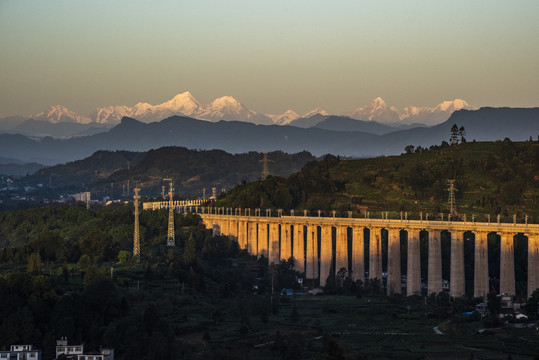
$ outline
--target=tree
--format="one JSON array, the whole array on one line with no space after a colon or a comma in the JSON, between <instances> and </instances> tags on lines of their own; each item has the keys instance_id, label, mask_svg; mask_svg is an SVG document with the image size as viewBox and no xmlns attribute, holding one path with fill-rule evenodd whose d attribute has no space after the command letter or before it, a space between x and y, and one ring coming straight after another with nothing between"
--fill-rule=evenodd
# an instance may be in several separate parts
<instances>
[{"instance_id":1,"label":"tree","mask_svg":"<svg viewBox=\"0 0 539 360\"><path fill-rule=\"evenodd\" d=\"M118 261L121 263L125 264L129 262L131 258L131 254L127 251L123 250L119 252L118 257Z\"/></svg>"},{"instance_id":2,"label":"tree","mask_svg":"<svg viewBox=\"0 0 539 360\"><path fill-rule=\"evenodd\" d=\"M40 272L41 271L42 261L39 252L35 251L29 256L28 261L28 266L27 270L29 273L36 274Z\"/></svg>"},{"instance_id":3,"label":"tree","mask_svg":"<svg viewBox=\"0 0 539 360\"><path fill-rule=\"evenodd\" d=\"M413 153L415 148L414 145L407 145L404 149L406 153L407 154L411 154Z\"/></svg>"},{"instance_id":4,"label":"tree","mask_svg":"<svg viewBox=\"0 0 539 360\"><path fill-rule=\"evenodd\" d=\"M459 129L457 125L455 123L451 128L450 144L453 146L454 145L458 145L459 140L458 139L459 133Z\"/></svg>"},{"instance_id":5,"label":"tree","mask_svg":"<svg viewBox=\"0 0 539 360\"><path fill-rule=\"evenodd\" d=\"M193 234L191 233L189 237L186 241L185 243L185 247L183 257L186 264L191 265L195 264L197 262L196 247L196 241L194 238Z\"/></svg>"},{"instance_id":6,"label":"tree","mask_svg":"<svg viewBox=\"0 0 539 360\"><path fill-rule=\"evenodd\" d=\"M91 259L90 259L89 255L85 254L81 256L78 262L79 268L80 266L81 271L86 271L86 270L92 263Z\"/></svg>"},{"instance_id":7,"label":"tree","mask_svg":"<svg viewBox=\"0 0 539 360\"><path fill-rule=\"evenodd\" d=\"M461 140L460 138L461 143L466 143L466 139L465 138L466 132L464 127L462 125L459 129L459 133Z\"/></svg>"}]
</instances>

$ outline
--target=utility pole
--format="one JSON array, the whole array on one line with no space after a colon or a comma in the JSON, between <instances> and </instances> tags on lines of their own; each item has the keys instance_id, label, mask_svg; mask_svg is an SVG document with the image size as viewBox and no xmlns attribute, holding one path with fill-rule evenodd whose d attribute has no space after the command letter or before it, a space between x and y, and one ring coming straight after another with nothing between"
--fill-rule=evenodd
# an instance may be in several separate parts
<instances>
[{"instance_id":1,"label":"utility pole","mask_svg":"<svg viewBox=\"0 0 539 360\"><path fill-rule=\"evenodd\" d=\"M172 247L176 246L175 245L175 241L174 220L174 215L173 192L174 191L173 184L173 180L169 178L165 178L164 181L169 181L170 183L169 194L169 206L168 204L169 210L168 228L167 241L167 246Z\"/></svg>"},{"instance_id":2,"label":"utility pole","mask_svg":"<svg viewBox=\"0 0 539 360\"><path fill-rule=\"evenodd\" d=\"M135 213L134 234L133 256L140 260L140 242L139 219L139 201L140 197L139 194L140 188L136 187L135 186L134 193L135 191L134 200Z\"/></svg>"}]
</instances>

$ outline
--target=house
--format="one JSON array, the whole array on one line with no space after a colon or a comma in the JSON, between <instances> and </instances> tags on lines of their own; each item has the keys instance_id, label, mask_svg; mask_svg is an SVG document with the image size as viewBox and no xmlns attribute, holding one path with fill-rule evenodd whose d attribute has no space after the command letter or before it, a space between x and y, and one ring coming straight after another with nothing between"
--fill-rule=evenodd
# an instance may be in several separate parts
<instances>
[{"instance_id":1,"label":"house","mask_svg":"<svg viewBox=\"0 0 539 360\"><path fill-rule=\"evenodd\" d=\"M63 337L59 340L57 340L56 353L56 358L57 358L64 353L67 359L80 360L114 360L114 349L110 349L102 348L98 351L90 351L84 352L84 344L76 345L68 345L68 341L66 337Z\"/></svg>"},{"instance_id":2,"label":"house","mask_svg":"<svg viewBox=\"0 0 539 360\"><path fill-rule=\"evenodd\" d=\"M9 351L0 351L0 360L6 359L13 360L41 360L41 350L34 349L32 345L11 345Z\"/></svg>"}]
</instances>

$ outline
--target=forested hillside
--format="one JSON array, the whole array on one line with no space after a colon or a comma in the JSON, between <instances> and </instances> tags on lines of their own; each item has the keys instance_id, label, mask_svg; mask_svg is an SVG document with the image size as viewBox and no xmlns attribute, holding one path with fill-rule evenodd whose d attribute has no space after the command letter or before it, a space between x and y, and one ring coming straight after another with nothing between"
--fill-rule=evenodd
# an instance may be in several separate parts
<instances>
[{"instance_id":1,"label":"forested hillside","mask_svg":"<svg viewBox=\"0 0 539 360\"><path fill-rule=\"evenodd\" d=\"M221 150L192 150L181 147L164 147L146 152L110 151L99 151L87 158L65 164L42 169L26 179L31 185L42 184L46 185L50 184L53 190L61 193L87 191L92 192L92 198L97 199L105 195L111 195L111 185L117 189L112 196L128 198L127 191L122 191L122 186L126 189L129 180L131 189L136 185L141 186L143 196L159 196L164 178L172 178L175 183L175 193L181 197L202 197L202 188L206 188L208 197L213 186L219 191L230 188L244 181L248 182L257 180L261 177L263 153L251 152L240 154L231 154ZM307 162L315 159L309 152L289 154L280 151L268 152L270 173L279 176L287 176L300 169Z\"/></svg>"},{"instance_id":2,"label":"forested hillside","mask_svg":"<svg viewBox=\"0 0 539 360\"><path fill-rule=\"evenodd\" d=\"M529 222L539 222L539 145L538 141L514 142L506 139L498 142L467 142L454 146L443 143L439 146L432 146L428 149L414 146L407 147L407 153L397 156L352 160L345 160L332 156L327 156L320 162L310 162L300 171L287 178L271 177L263 181L238 186L219 199L218 206L254 208L262 207L316 211L320 209L326 212L336 210L341 217L349 210L362 217L367 210L373 216L380 216L380 211L388 211L392 217L399 217L401 211L408 212L411 218L418 218L420 212L429 213L431 218L441 213L448 213L448 179L456 179L456 191L457 211L462 219L465 214L469 220L474 214L477 219L486 220L489 213L493 218L499 213L503 221L512 221L512 215L516 214L519 222L523 222L527 214Z\"/></svg>"}]
</instances>

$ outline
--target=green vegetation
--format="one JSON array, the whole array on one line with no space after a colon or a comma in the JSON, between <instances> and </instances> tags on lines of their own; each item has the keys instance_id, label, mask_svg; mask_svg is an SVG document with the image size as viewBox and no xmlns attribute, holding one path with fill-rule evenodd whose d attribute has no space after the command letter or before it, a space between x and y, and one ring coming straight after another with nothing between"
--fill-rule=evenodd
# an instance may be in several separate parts
<instances>
[{"instance_id":1,"label":"green vegetation","mask_svg":"<svg viewBox=\"0 0 539 360\"><path fill-rule=\"evenodd\" d=\"M527 214L529 223L539 223L539 145L538 141L514 142L507 139L496 142L466 142L453 146L446 143L428 148L412 147L407 149L407 153L397 156L352 160L346 160L328 155L321 161L307 163L301 171L286 178L270 177L264 181L239 185L219 199L218 206L250 208L263 208L309 210L313 215L318 209L327 215L332 210L337 210L337 216L346 216L349 210L356 216L363 216L368 211L371 217L380 216L382 211L389 212L389 218L398 218L402 212L408 212L408 218L419 218L421 211L425 217L428 212L431 219L448 213L447 179L456 179L456 197L459 216L471 220L473 214L478 221L487 221L487 216L491 214L493 222L499 213L502 221L513 222L513 214L517 214L517 221L524 222Z\"/></svg>"},{"instance_id":2,"label":"green vegetation","mask_svg":"<svg viewBox=\"0 0 539 360\"><path fill-rule=\"evenodd\" d=\"M177 248L166 248L167 211L141 211L142 258L139 262L131 256L132 238L132 209L123 205L90 211L82 207L61 206L0 213L0 347L15 343L30 343L44 350L44 359L52 356L56 339L65 335L74 343L84 342L88 349L101 345L115 347L117 359L230 359L234 358L287 359L311 358L315 359L410 358L455 356L470 357L487 353L492 357L505 358L509 353L532 359L539 345L537 334L533 329L505 327L477 333L479 329L501 325L495 318L458 315L462 312L473 310L477 299L449 299L446 293L426 298L382 295L383 290L378 282L353 282L341 270L325 291L332 296L280 295L281 288L301 290L297 283L293 263L286 261L268 266L266 258L257 259L240 250L235 242L225 237L214 237L191 215L176 216ZM433 334L435 325L446 335ZM533 299L529 301L530 313L535 311ZM539 291L532 298L539 298Z\"/></svg>"},{"instance_id":3,"label":"green vegetation","mask_svg":"<svg viewBox=\"0 0 539 360\"><path fill-rule=\"evenodd\" d=\"M149 152L107 151L99 151L85 159L43 169L23 180L34 186L40 183L46 185L50 183L54 191L62 193L68 192L91 191L94 199L111 194L111 183L116 184L117 188L127 184L128 179L132 186L139 184L143 187L146 195L158 196L161 192L162 178L174 178L176 193L182 196L200 197L205 186L208 191L215 186L219 191L223 188L227 189L244 181L253 181L260 178L262 166L260 162L263 153L253 152L238 154L231 154L221 150L192 150L181 147L163 147ZM271 173L280 176L287 176L291 173L297 171L308 161L314 160L313 156L307 152L288 154L281 151L268 152L271 161L270 168ZM116 199L122 195L117 189L113 195Z\"/></svg>"},{"instance_id":4,"label":"green vegetation","mask_svg":"<svg viewBox=\"0 0 539 360\"><path fill-rule=\"evenodd\" d=\"M472 310L479 300L471 298L450 299L446 294L419 297L385 296L379 282L353 282L341 268L329 282L323 296L302 295L291 260L268 266L267 259L251 257L227 237L215 237L192 215L176 216L176 248L166 248L167 211L142 211L140 218L142 256L140 260L132 258L133 218L131 207L121 205L89 210L78 206L55 206L0 213L0 348L15 343L29 343L43 349L45 359L52 356L56 339L66 335L74 344L84 342L89 349L102 345L114 347L118 359L184 358L189 359L288 359L469 358L512 358L531 359L538 356L539 338L536 328L515 327L498 321L499 301L489 294L488 314L483 318ZM440 205L446 202L445 179L457 179L458 208L461 215L508 214L517 213L520 220L528 213L530 223L537 220L539 144L535 142L515 143L507 141L492 143L468 143L411 150L402 156L357 160L343 160L329 155L319 162L311 162L287 179L271 176L264 181L242 184L220 198L218 206L338 211L339 216L350 210L358 217L366 212L391 211L391 216L399 216L400 211L407 211L410 217L423 213L448 212ZM515 241L517 292L524 290L525 241L519 237ZM497 238L490 236L489 240L489 261L499 261ZM528 314L537 314L537 290L524 307ZM465 242L465 266L473 266L471 242ZM448 235L442 232L442 247L448 255ZM281 289L294 289L299 292L294 296L281 295ZM511 195L504 194L506 183L511 183ZM421 235L422 253L426 250L426 239ZM471 272L465 271L468 290ZM491 272L500 267L489 263ZM439 329L444 335L435 334L434 328Z\"/></svg>"}]
</instances>

